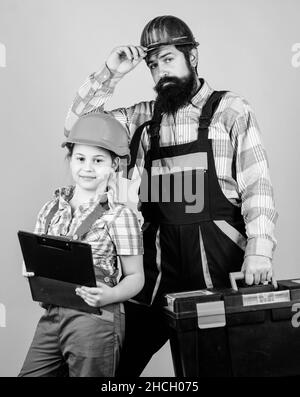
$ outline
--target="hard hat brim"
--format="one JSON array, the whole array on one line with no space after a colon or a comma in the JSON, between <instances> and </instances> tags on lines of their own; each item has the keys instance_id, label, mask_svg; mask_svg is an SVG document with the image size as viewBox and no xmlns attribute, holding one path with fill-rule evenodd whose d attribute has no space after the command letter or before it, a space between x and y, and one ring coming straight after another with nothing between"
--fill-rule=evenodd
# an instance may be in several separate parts
<instances>
[{"instance_id":1,"label":"hard hat brim","mask_svg":"<svg viewBox=\"0 0 300 397\"><path fill-rule=\"evenodd\" d=\"M169 40L168 41L164 41L150 44L146 47L146 52L149 52L154 50L162 46L171 45L179 46L184 45L194 45L195 47L199 46L199 43L195 41L181 41L181 42Z\"/></svg>"},{"instance_id":2,"label":"hard hat brim","mask_svg":"<svg viewBox=\"0 0 300 397\"><path fill-rule=\"evenodd\" d=\"M112 152L118 156L123 157L130 157L130 153L129 149L126 148L114 147L111 145L111 142L107 142L104 140L98 140L97 142L86 139L76 139L68 138L66 141L61 144L61 147L65 148L68 143L84 145L100 147Z\"/></svg>"}]
</instances>

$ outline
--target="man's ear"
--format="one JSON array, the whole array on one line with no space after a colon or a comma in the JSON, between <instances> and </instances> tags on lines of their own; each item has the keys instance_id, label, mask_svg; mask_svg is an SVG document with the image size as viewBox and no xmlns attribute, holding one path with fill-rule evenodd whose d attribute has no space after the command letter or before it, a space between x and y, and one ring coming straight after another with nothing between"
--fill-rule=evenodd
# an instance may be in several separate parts
<instances>
[{"instance_id":1,"label":"man's ear","mask_svg":"<svg viewBox=\"0 0 300 397\"><path fill-rule=\"evenodd\" d=\"M192 67L196 68L198 64L198 52L197 48L192 48L190 51L190 62Z\"/></svg>"}]
</instances>

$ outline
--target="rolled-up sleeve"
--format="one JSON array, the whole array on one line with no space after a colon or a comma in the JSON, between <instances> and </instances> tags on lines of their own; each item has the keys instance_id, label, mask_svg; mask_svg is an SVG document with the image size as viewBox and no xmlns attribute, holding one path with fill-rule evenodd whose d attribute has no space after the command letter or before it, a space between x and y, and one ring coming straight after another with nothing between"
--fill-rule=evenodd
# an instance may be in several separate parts
<instances>
[{"instance_id":1,"label":"rolled-up sleeve","mask_svg":"<svg viewBox=\"0 0 300 397\"><path fill-rule=\"evenodd\" d=\"M84 114L95 110L96 109L103 109L104 105L113 93L116 85L123 76L119 74L112 75L109 69L104 65L99 71L91 74L79 89L67 114L64 131L67 137L72 127L80 116Z\"/></svg>"},{"instance_id":2,"label":"rolled-up sleeve","mask_svg":"<svg viewBox=\"0 0 300 397\"><path fill-rule=\"evenodd\" d=\"M242 202L241 208L246 227L247 238L247 244L245 252L245 256L250 255L260 255L272 258L277 243L274 234L275 226L278 216L275 206L273 190L270 178L267 156L261 140L261 136L255 116L248 103L244 99L243 104L243 113L237 118L233 127L233 132L237 139L237 149L236 166L238 187Z\"/></svg>"}]
</instances>

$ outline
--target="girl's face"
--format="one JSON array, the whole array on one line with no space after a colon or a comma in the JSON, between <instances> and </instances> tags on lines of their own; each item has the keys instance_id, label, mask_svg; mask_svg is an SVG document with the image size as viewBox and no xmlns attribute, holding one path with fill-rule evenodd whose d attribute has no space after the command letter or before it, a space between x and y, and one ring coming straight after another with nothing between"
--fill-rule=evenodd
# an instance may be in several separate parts
<instances>
[{"instance_id":1,"label":"girl's face","mask_svg":"<svg viewBox=\"0 0 300 397\"><path fill-rule=\"evenodd\" d=\"M85 145L75 144L74 146L72 155L70 161L70 167L73 179L76 185L85 190L92 192L96 192L96 191L100 185L106 188L108 179L111 172L117 168L118 158L113 160L109 151L103 148Z\"/></svg>"}]
</instances>

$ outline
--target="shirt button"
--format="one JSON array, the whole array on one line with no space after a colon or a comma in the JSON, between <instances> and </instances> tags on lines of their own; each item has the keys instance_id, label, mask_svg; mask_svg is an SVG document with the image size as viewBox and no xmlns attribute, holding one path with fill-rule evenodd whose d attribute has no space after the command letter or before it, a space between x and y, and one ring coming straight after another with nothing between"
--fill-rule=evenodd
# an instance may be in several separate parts
<instances>
[{"instance_id":1,"label":"shirt button","mask_svg":"<svg viewBox=\"0 0 300 397\"><path fill-rule=\"evenodd\" d=\"M78 235L76 233L73 237L73 240L78 240Z\"/></svg>"},{"instance_id":2,"label":"shirt button","mask_svg":"<svg viewBox=\"0 0 300 397\"><path fill-rule=\"evenodd\" d=\"M104 280L107 284L110 280L110 278L108 277L104 277Z\"/></svg>"}]
</instances>

